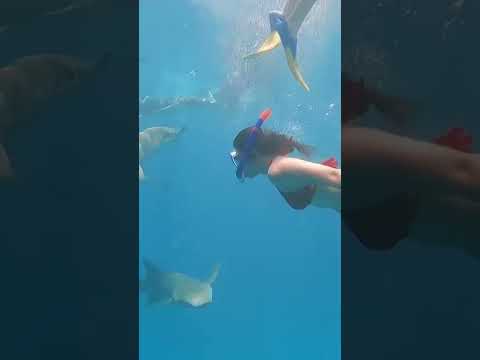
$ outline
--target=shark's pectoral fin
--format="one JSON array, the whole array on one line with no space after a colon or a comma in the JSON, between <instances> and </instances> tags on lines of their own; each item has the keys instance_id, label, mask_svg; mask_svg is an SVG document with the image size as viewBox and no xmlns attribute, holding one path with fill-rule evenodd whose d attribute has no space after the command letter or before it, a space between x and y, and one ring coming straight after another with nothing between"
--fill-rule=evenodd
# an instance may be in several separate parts
<instances>
[{"instance_id":1,"label":"shark's pectoral fin","mask_svg":"<svg viewBox=\"0 0 480 360\"><path fill-rule=\"evenodd\" d=\"M0 178L9 178L13 177L13 171L11 166L10 161L7 155L6 150L2 144L0 144Z\"/></svg>"},{"instance_id":2,"label":"shark's pectoral fin","mask_svg":"<svg viewBox=\"0 0 480 360\"><path fill-rule=\"evenodd\" d=\"M244 56L244 59L247 59L255 57L261 55L270 51L277 47L281 44L281 40L280 36L277 31L273 31L266 39L258 49L253 53Z\"/></svg>"},{"instance_id":3,"label":"shark's pectoral fin","mask_svg":"<svg viewBox=\"0 0 480 360\"><path fill-rule=\"evenodd\" d=\"M159 298L152 296L148 296L146 303L146 306L149 307L153 306L155 304L165 305L169 304L173 302L173 298L169 297L165 297Z\"/></svg>"},{"instance_id":4,"label":"shark's pectoral fin","mask_svg":"<svg viewBox=\"0 0 480 360\"><path fill-rule=\"evenodd\" d=\"M170 304L174 302L174 298L170 296L166 296L156 300L155 302L160 304L161 305L165 305Z\"/></svg>"},{"instance_id":5,"label":"shark's pectoral fin","mask_svg":"<svg viewBox=\"0 0 480 360\"><path fill-rule=\"evenodd\" d=\"M143 258L143 264L148 275L152 274L156 274L161 273L161 272L158 266L156 265L150 260L146 258Z\"/></svg>"},{"instance_id":6,"label":"shark's pectoral fin","mask_svg":"<svg viewBox=\"0 0 480 360\"><path fill-rule=\"evenodd\" d=\"M144 181L145 179L145 177L143 169L141 165L139 165L139 179L140 181Z\"/></svg>"},{"instance_id":7,"label":"shark's pectoral fin","mask_svg":"<svg viewBox=\"0 0 480 360\"><path fill-rule=\"evenodd\" d=\"M174 299L170 297L168 298L166 298L161 301L160 304L165 305L170 304L175 301L174 300Z\"/></svg>"},{"instance_id":8,"label":"shark's pectoral fin","mask_svg":"<svg viewBox=\"0 0 480 360\"><path fill-rule=\"evenodd\" d=\"M220 269L220 264L216 264L213 269L211 274L210 275L207 280L207 283L211 285L216 279L219 273Z\"/></svg>"},{"instance_id":9,"label":"shark's pectoral fin","mask_svg":"<svg viewBox=\"0 0 480 360\"><path fill-rule=\"evenodd\" d=\"M178 302L179 300L179 298L175 290L174 290L172 294L171 295L171 301L174 302Z\"/></svg>"},{"instance_id":10,"label":"shark's pectoral fin","mask_svg":"<svg viewBox=\"0 0 480 360\"><path fill-rule=\"evenodd\" d=\"M289 48L285 47L285 52L287 60L288 65L291 72L295 78L306 91L310 91L310 89L308 85L304 79L302 75L298 64L292 52Z\"/></svg>"}]
</instances>

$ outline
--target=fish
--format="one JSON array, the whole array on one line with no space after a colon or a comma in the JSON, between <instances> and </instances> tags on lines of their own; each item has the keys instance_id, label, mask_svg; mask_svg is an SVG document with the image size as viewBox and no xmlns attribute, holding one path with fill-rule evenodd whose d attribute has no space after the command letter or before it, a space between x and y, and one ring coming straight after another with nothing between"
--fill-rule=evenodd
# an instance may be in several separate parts
<instances>
[{"instance_id":1,"label":"fish","mask_svg":"<svg viewBox=\"0 0 480 360\"><path fill-rule=\"evenodd\" d=\"M13 177L13 170L4 144L6 139L11 132L31 123L35 118L34 114L51 100L72 90L85 80L95 75L108 64L111 54L108 52L93 61L85 61L75 57L58 54L48 54L32 55L19 58L10 65L0 68L0 177Z\"/></svg>"},{"instance_id":2,"label":"fish","mask_svg":"<svg viewBox=\"0 0 480 360\"><path fill-rule=\"evenodd\" d=\"M271 33L256 51L245 56L244 59L250 59L269 52L282 44L284 49L288 65L293 76L297 81L306 91L310 91L310 87L304 79L296 59L297 49L297 34L308 14L318 0L288 0L282 12L276 11L270 11L269 16L270 27Z\"/></svg>"},{"instance_id":3,"label":"fish","mask_svg":"<svg viewBox=\"0 0 480 360\"><path fill-rule=\"evenodd\" d=\"M144 279L140 280L139 291L147 294L147 305L160 304L184 304L195 308L202 307L213 302L213 292L212 285L216 280L220 270L220 265L216 264L208 278L202 281L191 277L182 273L161 271L154 263L147 259L143 259L143 263L146 270L146 275Z\"/></svg>"},{"instance_id":4,"label":"fish","mask_svg":"<svg viewBox=\"0 0 480 360\"><path fill-rule=\"evenodd\" d=\"M171 109L190 106L195 105L204 105L215 104L216 100L212 92L208 91L208 96L204 97L188 96L180 96L169 98L154 97L150 96L146 96L140 99L140 103L139 108L141 117L148 116Z\"/></svg>"},{"instance_id":5,"label":"fish","mask_svg":"<svg viewBox=\"0 0 480 360\"><path fill-rule=\"evenodd\" d=\"M184 128L175 128L160 126L158 127L154 127L148 128L144 130L139 133L139 180L142 181L146 180L143 168L141 164L142 161L153 153L157 151L157 150L161 144L171 142L175 140L184 130Z\"/></svg>"}]
</instances>

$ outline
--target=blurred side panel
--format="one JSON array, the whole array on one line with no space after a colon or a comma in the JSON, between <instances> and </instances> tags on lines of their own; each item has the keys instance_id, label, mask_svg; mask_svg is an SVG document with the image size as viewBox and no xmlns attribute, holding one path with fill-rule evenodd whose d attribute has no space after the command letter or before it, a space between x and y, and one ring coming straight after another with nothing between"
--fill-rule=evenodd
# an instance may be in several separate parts
<instances>
[{"instance_id":1,"label":"blurred side panel","mask_svg":"<svg viewBox=\"0 0 480 360\"><path fill-rule=\"evenodd\" d=\"M480 216L480 127L477 117L479 74L478 70L479 50L477 45L479 3L471 1L364 1L342 0L342 223L342 356L344 360L449 359L478 358L478 335L480 331L480 289L478 285L480 266L479 220Z\"/></svg>"},{"instance_id":2,"label":"blurred side panel","mask_svg":"<svg viewBox=\"0 0 480 360\"><path fill-rule=\"evenodd\" d=\"M1 357L7 359L138 359L138 49L138 1L83 0L79 1L50 0L41 2L30 0L15 1L7 0L0 5L0 140L14 177L0 178L0 222L2 302L1 316L4 327Z\"/></svg>"}]
</instances>

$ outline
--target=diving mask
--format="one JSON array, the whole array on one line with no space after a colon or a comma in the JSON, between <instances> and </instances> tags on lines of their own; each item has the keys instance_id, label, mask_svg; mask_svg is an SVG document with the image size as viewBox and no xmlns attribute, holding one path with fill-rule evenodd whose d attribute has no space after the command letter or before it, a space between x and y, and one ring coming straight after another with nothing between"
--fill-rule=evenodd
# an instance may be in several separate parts
<instances>
[{"instance_id":1,"label":"diving mask","mask_svg":"<svg viewBox=\"0 0 480 360\"><path fill-rule=\"evenodd\" d=\"M233 150L230 154L230 157L236 168L236 176L242 183L244 180L244 170L246 163L251 156L255 145L258 133L261 129L261 127L266 120L270 117L272 112L271 109L265 109L260 115L254 127L251 129L246 141L240 154Z\"/></svg>"}]
</instances>

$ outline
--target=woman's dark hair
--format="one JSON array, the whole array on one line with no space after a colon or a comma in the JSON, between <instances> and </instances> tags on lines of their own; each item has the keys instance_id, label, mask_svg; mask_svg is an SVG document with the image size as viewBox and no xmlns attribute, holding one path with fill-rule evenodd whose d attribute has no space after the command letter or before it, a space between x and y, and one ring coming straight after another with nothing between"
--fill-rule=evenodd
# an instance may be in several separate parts
<instances>
[{"instance_id":1,"label":"woman's dark hair","mask_svg":"<svg viewBox=\"0 0 480 360\"><path fill-rule=\"evenodd\" d=\"M255 143L254 150L258 154L270 156L284 156L294 151L295 149L309 158L314 149L314 146L305 145L298 142L291 137L268 130L262 130L260 129ZM238 151L242 151L244 145L247 139L249 134L253 127L249 127L242 130L238 133L233 142L234 148Z\"/></svg>"}]
</instances>

